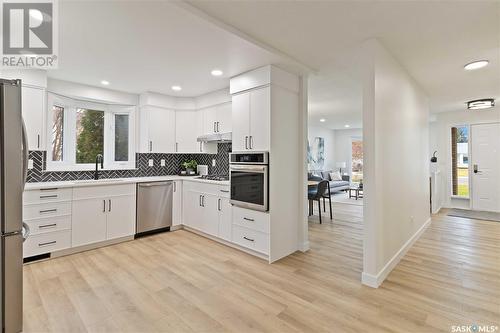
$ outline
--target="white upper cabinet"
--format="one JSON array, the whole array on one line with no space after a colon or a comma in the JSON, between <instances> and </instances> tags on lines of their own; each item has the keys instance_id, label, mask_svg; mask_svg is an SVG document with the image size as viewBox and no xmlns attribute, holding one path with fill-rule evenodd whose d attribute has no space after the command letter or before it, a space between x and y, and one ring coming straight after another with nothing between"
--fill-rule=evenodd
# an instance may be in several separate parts
<instances>
[{"instance_id":1,"label":"white upper cabinet","mask_svg":"<svg viewBox=\"0 0 500 333\"><path fill-rule=\"evenodd\" d=\"M24 86L22 88L22 113L27 132L29 150L44 150L45 148L44 130L46 102L46 93L45 89L36 87Z\"/></svg>"},{"instance_id":2,"label":"white upper cabinet","mask_svg":"<svg viewBox=\"0 0 500 333\"><path fill-rule=\"evenodd\" d=\"M219 133L224 133L231 132L232 130L232 111L231 102L221 104L216 107L217 108L216 112L217 116L216 123L217 121L216 127Z\"/></svg>"},{"instance_id":3,"label":"white upper cabinet","mask_svg":"<svg viewBox=\"0 0 500 333\"><path fill-rule=\"evenodd\" d=\"M243 151L248 150L265 151L269 150L270 142L269 143L270 133L270 86L262 88L256 89L240 93L232 96L232 129L233 151Z\"/></svg>"},{"instance_id":4,"label":"white upper cabinet","mask_svg":"<svg viewBox=\"0 0 500 333\"><path fill-rule=\"evenodd\" d=\"M176 129L175 111L167 109L149 106L141 107L141 117L142 121L145 121L144 132L144 136L141 135L142 141L142 152L161 153L170 153L175 152L176 138L175 127Z\"/></svg>"},{"instance_id":5,"label":"white upper cabinet","mask_svg":"<svg viewBox=\"0 0 500 333\"><path fill-rule=\"evenodd\" d=\"M197 138L200 134L200 132L197 127L198 127L199 119L198 119L201 114L197 111L176 111L176 118L175 122L176 126L175 130L176 136L176 151L184 153L200 152L200 144L197 140Z\"/></svg>"},{"instance_id":6,"label":"white upper cabinet","mask_svg":"<svg viewBox=\"0 0 500 333\"><path fill-rule=\"evenodd\" d=\"M211 107L209 107L202 110L204 120L203 121L204 124L203 129L203 134L209 134L216 133L217 131L216 127L217 117L217 110L215 106Z\"/></svg>"},{"instance_id":7,"label":"white upper cabinet","mask_svg":"<svg viewBox=\"0 0 500 333\"><path fill-rule=\"evenodd\" d=\"M250 134L250 93L240 93L242 94L232 95L232 151L243 151L248 149L248 138Z\"/></svg>"}]
</instances>

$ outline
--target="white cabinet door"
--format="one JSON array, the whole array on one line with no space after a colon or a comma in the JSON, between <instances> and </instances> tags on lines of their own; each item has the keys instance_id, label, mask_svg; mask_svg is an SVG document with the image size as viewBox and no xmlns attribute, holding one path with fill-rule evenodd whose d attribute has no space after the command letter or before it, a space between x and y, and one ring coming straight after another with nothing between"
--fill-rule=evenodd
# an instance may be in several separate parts
<instances>
[{"instance_id":1,"label":"white cabinet door","mask_svg":"<svg viewBox=\"0 0 500 333\"><path fill-rule=\"evenodd\" d=\"M217 114L217 108L215 107L210 107L203 109L204 126L203 130L204 134L209 134L216 133L217 129L216 130Z\"/></svg>"},{"instance_id":2,"label":"white cabinet door","mask_svg":"<svg viewBox=\"0 0 500 333\"><path fill-rule=\"evenodd\" d=\"M268 151L270 144L270 88L268 87L250 91L250 130L249 147L251 150L262 151Z\"/></svg>"},{"instance_id":3,"label":"white cabinet door","mask_svg":"<svg viewBox=\"0 0 500 333\"><path fill-rule=\"evenodd\" d=\"M219 133L224 133L231 132L232 130L232 109L231 102L229 102L217 106L217 120L216 129L217 129Z\"/></svg>"},{"instance_id":4,"label":"white cabinet door","mask_svg":"<svg viewBox=\"0 0 500 333\"><path fill-rule=\"evenodd\" d=\"M227 241L232 241L232 206L230 202L229 198L224 198L218 197L219 220L218 237L223 239Z\"/></svg>"},{"instance_id":5,"label":"white cabinet door","mask_svg":"<svg viewBox=\"0 0 500 333\"><path fill-rule=\"evenodd\" d=\"M200 229L201 199L202 194L195 191L189 190L184 192L184 200L183 205L184 209L183 222L186 226L197 229Z\"/></svg>"},{"instance_id":6,"label":"white cabinet door","mask_svg":"<svg viewBox=\"0 0 500 333\"><path fill-rule=\"evenodd\" d=\"M201 134L195 129L198 123L198 117L199 113L196 111L176 111L175 122L176 126L175 130L176 136L176 151L185 153L198 152L200 151L200 146L197 141L197 137Z\"/></svg>"},{"instance_id":7,"label":"white cabinet door","mask_svg":"<svg viewBox=\"0 0 500 333\"><path fill-rule=\"evenodd\" d=\"M41 150L45 149L44 138L45 108L45 89L22 86L22 113L27 132L29 150Z\"/></svg>"},{"instance_id":8,"label":"white cabinet door","mask_svg":"<svg viewBox=\"0 0 500 333\"><path fill-rule=\"evenodd\" d=\"M181 225L182 223L182 181L174 181L173 184L174 187L173 196L172 225L174 226Z\"/></svg>"},{"instance_id":9,"label":"white cabinet door","mask_svg":"<svg viewBox=\"0 0 500 333\"><path fill-rule=\"evenodd\" d=\"M107 199L107 225L106 240L133 235L135 234L136 220L136 207L135 196L118 196Z\"/></svg>"},{"instance_id":10,"label":"white cabinet door","mask_svg":"<svg viewBox=\"0 0 500 333\"><path fill-rule=\"evenodd\" d=\"M248 139L249 135L250 123L250 93L246 92L248 93L243 93L232 96L232 149L234 152L248 150Z\"/></svg>"},{"instance_id":11,"label":"white cabinet door","mask_svg":"<svg viewBox=\"0 0 500 333\"><path fill-rule=\"evenodd\" d=\"M200 221L200 225L199 227L200 231L213 236L218 236L218 197L213 195L203 193L201 201Z\"/></svg>"},{"instance_id":12,"label":"white cabinet door","mask_svg":"<svg viewBox=\"0 0 500 333\"><path fill-rule=\"evenodd\" d=\"M72 236L72 247L84 245L106 240L106 226L107 204L106 199L99 198L97 199L74 200L72 204L72 228L71 232Z\"/></svg>"},{"instance_id":13,"label":"white cabinet door","mask_svg":"<svg viewBox=\"0 0 500 333\"><path fill-rule=\"evenodd\" d=\"M148 121L148 151L155 153L168 153L175 152L175 111L153 107L149 107L144 110L148 113L147 117Z\"/></svg>"}]
</instances>

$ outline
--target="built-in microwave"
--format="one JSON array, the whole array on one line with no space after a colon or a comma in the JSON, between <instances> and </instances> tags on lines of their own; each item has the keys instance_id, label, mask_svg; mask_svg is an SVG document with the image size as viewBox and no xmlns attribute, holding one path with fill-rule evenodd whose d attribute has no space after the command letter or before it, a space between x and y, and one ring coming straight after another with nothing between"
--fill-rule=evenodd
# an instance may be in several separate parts
<instances>
[{"instance_id":1,"label":"built-in microwave","mask_svg":"<svg viewBox=\"0 0 500 333\"><path fill-rule=\"evenodd\" d=\"M266 211L269 209L268 204L268 191L269 177L268 152L242 152L240 153L230 153L230 202L235 206L262 211Z\"/></svg>"}]
</instances>

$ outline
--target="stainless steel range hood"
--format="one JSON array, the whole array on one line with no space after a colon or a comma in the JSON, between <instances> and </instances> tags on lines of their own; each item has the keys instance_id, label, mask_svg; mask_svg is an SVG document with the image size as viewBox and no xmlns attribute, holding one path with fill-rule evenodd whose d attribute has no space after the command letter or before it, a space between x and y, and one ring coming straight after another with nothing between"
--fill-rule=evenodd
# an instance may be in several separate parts
<instances>
[{"instance_id":1,"label":"stainless steel range hood","mask_svg":"<svg viewBox=\"0 0 500 333\"><path fill-rule=\"evenodd\" d=\"M231 132L228 132L224 133L216 133L203 135L198 137L197 140L199 142L231 142L232 140L232 134Z\"/></svg>"}]
</instances>

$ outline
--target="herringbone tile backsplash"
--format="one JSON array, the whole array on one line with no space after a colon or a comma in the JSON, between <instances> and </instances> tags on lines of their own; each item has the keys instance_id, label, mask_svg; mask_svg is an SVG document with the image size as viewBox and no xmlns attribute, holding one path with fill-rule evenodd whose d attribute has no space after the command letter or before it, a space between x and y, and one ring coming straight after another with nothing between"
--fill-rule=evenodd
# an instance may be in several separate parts
<instances>
[{"instance_id":1,"label":"herringbone tile backsplash","mask_svg":"<svg viewBox=\"0 0 500 333\"><path fill-rule=\"evenodd\" d=\"M141 177L172 175L179 174L181 170L181 163L187 160L195 159L201 165L209 165L209 174L226 175L229 173L229 154L231 151L231 143L218 143L218 154L170 154L148 153L136 153L136 169L130 170L104 170L100 171L100 178L118 178ZM46 171L46 151L30 151L29 157L33 162L33 168L28 171L28 182L40 182L63 181L93 179L93 171ZM151 168L148 164L149 159L153 159L155 165ZM165 166L160 166L161 159L165 159ZM216 159L216 166L212 168L212 160Z\"/></svg>"}]
</instances>

